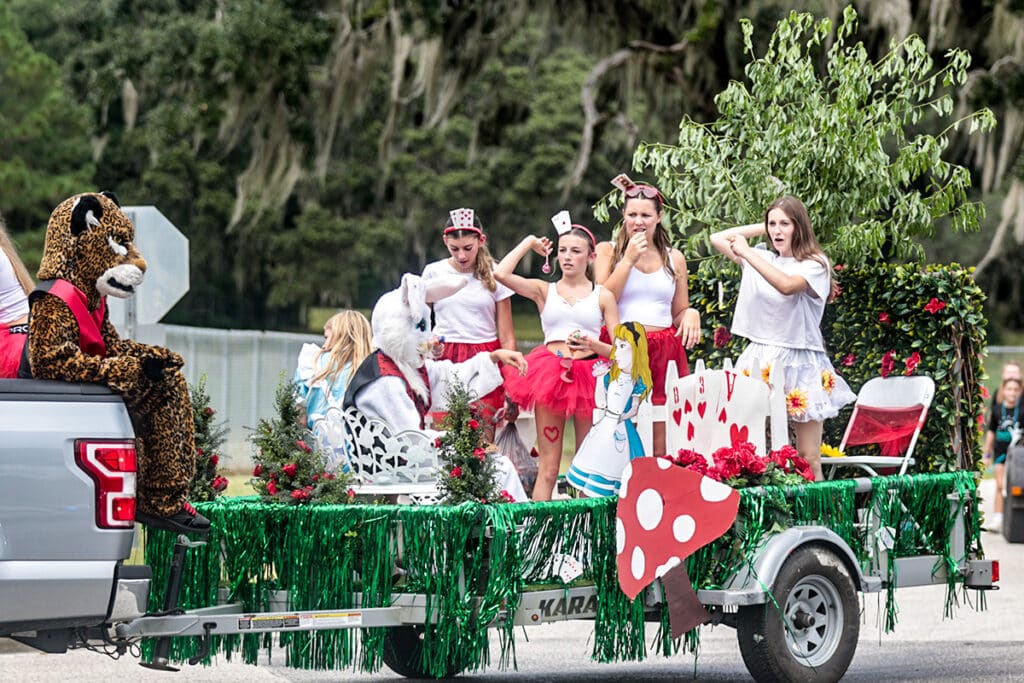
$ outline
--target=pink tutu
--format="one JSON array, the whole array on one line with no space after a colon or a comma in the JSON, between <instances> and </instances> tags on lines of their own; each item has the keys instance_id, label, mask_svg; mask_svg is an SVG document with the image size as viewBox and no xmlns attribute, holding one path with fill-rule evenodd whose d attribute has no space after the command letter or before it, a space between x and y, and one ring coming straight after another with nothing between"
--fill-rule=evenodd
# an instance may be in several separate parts
<instances>
[{"instance_id":1,"label":"pink tutu","mask_svg":"<svg viewBox=\"0 0 1024 683\"><path fill-rule=\"evenodd\" d=\"M542 345L538 345L527 356L528 369L525 376L521 376L514 368L504 366L502 370L505 381L505 390L509 397L522 408L531 409L539 404L552 411L567 417L571 416L590 417L595 406L595 379L592 368L599 358L571 360L557 356Z\"/></svg>"},{"instance_id":2,"label":"pink tutu","mask_svg":"<svg viewBox=\"0 0 1024 683\"><path fill-rule=\"evenodd\" d=\"M499 340L495 339L489 342L479 343L445 342L441 359L459 363L467 360L481 352L491 352L501 348ZM473 403L479 408L481 417L490 422L499 409L504 408L505 396L505 390L502 385ZM435 426L439 428L447 414L446 412L430 413Z\"/></svg>"},{"instance_id":3,"label":"pink tutu","mask_svg":"<svg viewBox=\"0 0 1024 683\"><path fill-rule=\"evenodd\" d=\"M22 355L27 339L27 324L13 326L15 331L12 331L12 327L7 325L0 325L0 378L17 378Z\"/></svg>"},{"instance_id":4,"label":"pink tutu","mask_svg":"<svg viewBox=\"0 0 1024 683\"><path fill-rule=\"evenodd\" d=\"M685 349L674 328L670 327L662 330L647 333L649 366L651 371L653 385L651 393L651 400L653 405L662 405L666 403L665 375L669 360L675 360L677 365L677 372L679 377L683 377L689 374L688 363ZM606 328L602 327L600 339L607 343L612 343Z\"/></svg>"}]
</instances>

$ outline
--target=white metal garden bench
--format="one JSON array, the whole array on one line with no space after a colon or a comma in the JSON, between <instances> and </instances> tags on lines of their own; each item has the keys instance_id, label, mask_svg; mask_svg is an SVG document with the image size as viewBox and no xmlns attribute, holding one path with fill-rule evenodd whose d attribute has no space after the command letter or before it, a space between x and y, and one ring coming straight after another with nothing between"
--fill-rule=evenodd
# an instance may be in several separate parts
<instances>
[{"instance_id":1,"label":"white metal garden bench","mask_svg":"<svg viewBox=\"0 0 1024 683\"><path fill-rule=\"evenodd\" d=\"M409 430L395 433L383 422L366 416L354 407L347 408L332 407L314 421L312 428L315 442L327 458L326 469L330 471L348 471L354 475L355 483L352 487L356 493L379 496L407 496L412 503L430 504L438 502L437 477L439 465L438 452L433 443L433 437L421 431Z\"/></svg>"}]
</instances>

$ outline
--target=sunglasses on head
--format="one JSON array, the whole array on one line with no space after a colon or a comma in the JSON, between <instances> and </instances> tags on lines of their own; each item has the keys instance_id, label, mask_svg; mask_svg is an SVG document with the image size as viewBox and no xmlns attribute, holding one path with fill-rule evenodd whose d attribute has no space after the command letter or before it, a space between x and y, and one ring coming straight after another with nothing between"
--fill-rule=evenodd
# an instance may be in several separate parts
<instances>
[{"instance_id":1,"label":"sunglasses on head","mask_svg":"<svg viewBox=\"0 0 1024 683\"><path fill-rule=\"evenodd\" d=\"M632 186L625 191L625 196L628 198L633 198L642 197L648 199L661 199L661 193L656 189L648 185L639 184Z\"/></svg>"}]
</instances>

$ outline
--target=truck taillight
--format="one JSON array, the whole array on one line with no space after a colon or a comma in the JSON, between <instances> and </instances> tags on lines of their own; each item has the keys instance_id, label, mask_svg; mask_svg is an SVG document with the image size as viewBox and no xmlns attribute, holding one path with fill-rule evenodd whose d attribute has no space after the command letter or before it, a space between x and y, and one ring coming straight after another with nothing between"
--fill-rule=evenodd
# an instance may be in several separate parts
<instances>
[{"instance_id":1,"label":"truck taillight","mask_svg":"<svg viewBox=\"0 0 1024 683\"><path fill-rule=\"evenodd\" d=\"M76 440L75 445L76 463L88 474L95 484L96 496L96 523L101 528L131 528L134 524L135 515L136 475L137 467L135 441L113 440Z\"/></svg>"}]
</instances>

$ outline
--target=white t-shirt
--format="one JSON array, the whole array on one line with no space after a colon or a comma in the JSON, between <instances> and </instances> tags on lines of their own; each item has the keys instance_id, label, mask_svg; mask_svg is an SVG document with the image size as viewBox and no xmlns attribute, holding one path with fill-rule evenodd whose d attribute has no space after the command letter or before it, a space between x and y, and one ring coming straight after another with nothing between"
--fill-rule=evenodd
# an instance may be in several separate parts
<instances>
[{"instance_id":1,"label":"white t-shirt","mask_svg":"<svg viewBox=\"0 0 1024 683\"><path fill-rule=\"evenodd\" d=\"M446 342L478 344L497 340L496 317L496 303L512 296L514 291L498 282L494 292L489 291L472 273L460 273L446 259L427 264L422 274L424 280L445 276L457 275L466 278L468 284L453 295L440 300L433 304L435 323L433 332L439 336L444 336Z\"/></svg>"},{"instance_id":2,"label":"white t-shirt","mask_svg":"<svg viewBox=\"0 0 1024 683\"><path fill-rule=\"evenodd\" d=\"M752 258L760 257L788 275L799 275L807 281L809 288L793 295L785 295L777 290L745 260L741 261L743 272L731 329L732 333L759 343L796 349L825 351L820 325L830 287L830 274L828 269L814 259L797 260L791 257L783 257L770 250L758 248Z\"/></svg>"},{"instance_id":3,"label":"white t-shirt","mask_svg":"<svg viewBox=\"0 0 1024 683\"><path fill-rule=\"evenodd\" d=\"M29 311L27 296L18 280L11 263L4 253L0 250L0 321L12 322L27 315Z\"/></svg>"}]
</instances>

